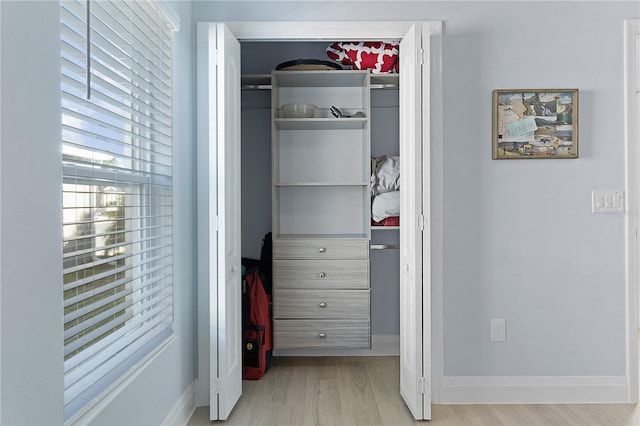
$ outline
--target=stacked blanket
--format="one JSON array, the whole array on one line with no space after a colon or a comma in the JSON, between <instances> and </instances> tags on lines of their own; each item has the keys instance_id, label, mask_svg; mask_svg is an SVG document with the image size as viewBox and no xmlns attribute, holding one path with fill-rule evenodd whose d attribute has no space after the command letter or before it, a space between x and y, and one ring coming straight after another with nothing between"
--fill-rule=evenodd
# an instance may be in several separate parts
<instances>
[{"instance_id":1,"label":"stacked blanket","mask_svg":"<svg viewBox=\"0 0 640 426\"><path fill-rule=\"evenodd\" d=\"M400 163L399 156L392 156L385 155L372 158L372 172L369 187L372 198L372 221L374 225L393 226L399 226L400 202L399 184L400 168Z\"/></svg>"}]
</instances>

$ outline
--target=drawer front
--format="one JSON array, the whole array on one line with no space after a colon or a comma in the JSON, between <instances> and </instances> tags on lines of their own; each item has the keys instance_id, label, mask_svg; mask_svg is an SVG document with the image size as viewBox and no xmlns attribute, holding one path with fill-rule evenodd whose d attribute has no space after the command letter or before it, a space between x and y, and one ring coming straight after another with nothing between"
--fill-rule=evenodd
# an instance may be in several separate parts
<instances>
[{"instance_id":1,"label":"drawer front","mask_svg":"<svg viewBox=\"0 0 640 426\"><path fill-rule=\"evenodd\" d=\"M277 239L273 241L273 255L274 259L369 259L369 241L365 239L360 239L356 240L350 239Z\"/></svg>"},{"instance_id":2,"label":"drawer front","mask_svg":"<svg viewBox=\"0 0 640 426\"><path fill-rule=\"evenodd\" d=\"M275 260L273 274L276 287L282 288L369 288L369 260Z\"/></svg>"},{"instance_id":3,"label":"drawer front","mask_svg":"<svg viewBox=\"0 0 640 426\"><path fill-rule=\"evenodd\" d=\"M370 314L369 295L369 290L311 290L289 289L275 289L274 294L274 319L289 318L301 319L303 318L326 319L353 318L369 318Z\"/></svg>"},{"instance_id":4,"label":"drawer front","mask_svg":"<svg viewBox=\"0 0 640 426\"><path fill-rule=\"evenodd\" d=\"M347 349L370 348L370 324L368 320L340 320L336 321L328 320L274 320L274 344L276 349Z\"/></svg>"}]
</instances>

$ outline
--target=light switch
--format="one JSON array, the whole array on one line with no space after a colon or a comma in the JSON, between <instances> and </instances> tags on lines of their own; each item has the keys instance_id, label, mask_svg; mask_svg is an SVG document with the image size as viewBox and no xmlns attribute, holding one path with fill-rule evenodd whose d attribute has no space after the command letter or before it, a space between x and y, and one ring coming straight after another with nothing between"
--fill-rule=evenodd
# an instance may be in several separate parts
<instances>
[{"instance_id":1,"label":"light switch","mask_svg":"<svg viewBox=\"0 0 640 426\"><path fill-rule=\"evenodd\" d=\"M624 211L623 194L623 190L592 190L592 213L619 213Z\"/></svg>"}]
</instances>

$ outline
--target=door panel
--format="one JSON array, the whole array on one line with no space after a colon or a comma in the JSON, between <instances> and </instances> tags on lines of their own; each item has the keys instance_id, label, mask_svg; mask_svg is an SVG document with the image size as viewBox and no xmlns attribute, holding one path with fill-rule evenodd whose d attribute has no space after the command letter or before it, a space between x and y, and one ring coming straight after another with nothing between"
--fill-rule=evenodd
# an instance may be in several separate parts
<instances>
[{"instance_id":1,"label":"door panel","mask_svg":"<svg viewBox=\"0 0 640 426\"><path fill-rule=\"evenodd\" d=\"M401 186L400 273L400 384L401 394L415 419L424 419L422 382L423 374L423 346L422 259L422 233L420 227L422 211L422 105L421 66L418 62L418 54L421 43L420 27L414 24L404 37L400 45L400 156L402 160Z\"/></svg>"},{"instance_id":2,"label":"door panel","mask_svg":"<svg viewBox=\"0 0 640 426\"><path fill-rule=\"evenodd\" d=\"M241 260L240 183L240 46L238 41L224 24L217 24L217 92L218 116L217 137L218 184L217 191L218 233L218 273L217 298L218 310L217 327L218 331L217 394L212 393L212 399L218 397L218 411L216 420L226 420L242 392Z\"/></svg>"}]
</instances>

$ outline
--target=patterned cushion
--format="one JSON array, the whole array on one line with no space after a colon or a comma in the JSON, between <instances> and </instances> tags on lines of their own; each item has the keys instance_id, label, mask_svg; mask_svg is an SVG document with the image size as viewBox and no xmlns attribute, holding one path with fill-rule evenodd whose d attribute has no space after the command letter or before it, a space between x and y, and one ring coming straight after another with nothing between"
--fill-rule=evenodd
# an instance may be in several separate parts
<instances>
[{"instance_id":1,"label":"patterned cushion","mask_svg":"<svg viewBox=\"0 0 640 426\"><path fill-rule=\"evenodd\" d=\"M345 65L350 65L355 69L359 70L370 69L372 73L382 73L399 72L399 66L398 56L399 52L399 44L391 42L364 42L340 42L332 43L326 50L329 58Z\"/></svg>"}]
</instances>

